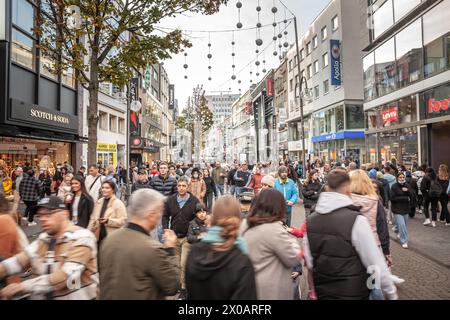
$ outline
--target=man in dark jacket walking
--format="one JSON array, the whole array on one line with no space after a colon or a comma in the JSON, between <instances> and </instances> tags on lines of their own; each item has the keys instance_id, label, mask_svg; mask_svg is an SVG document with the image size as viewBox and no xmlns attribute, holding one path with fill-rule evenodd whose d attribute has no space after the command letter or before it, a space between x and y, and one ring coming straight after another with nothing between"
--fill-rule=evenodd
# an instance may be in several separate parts
<instances>
[{"instance_id":1,"label":"man in dark jacket walking","mask_svg":"<svg viewBox=\"0 0 450 320\"><path fill-rule=\"evenodd\" d=\"M174 231L177 237L176 246L175 245L176 252L181 268L181 288L180 299L186 299L185 272L186 263L189 252L190 246L187 239L189 224L195 217L196 207L199 202L197 198L187 191L188 190L189 180L184 176L179 179L177 187L178 188L178 192L168 198L162 219L162 225L165 230L169 229Z\"/></svg>"},{"instance_id":2,"label":"man in dark jacket walking","mask_svg":"<svg viewBox=\"0 0 450 320\"><path fill-rule=\"evenodd\" d=\"M135 182L132 187L132 193L138 190L143 189L151 189L150 181L149 181L146 170L144 169L140 169L138 175L138 181Z\"/></svg>"},{"instance_id":3,"label":"man in dark jacket walking","mask_svg":"<svg viewBox=\"0 0 450 320\"><path fill-rule=\"evenodd\" d=\"M380 289L384 292L387 299L397 299L397 291L382 253L376 243L367 218L360 214L359 207L355 207L351 198L350 179L347 173L334 169L327 177L327 192L322 193L317 204L315 213L307 218L308 231L304 239L304 253L307 266L313 277L315 289L319 300L341 299L362 300L369 299L370 289ZM369 273L377 277L375 286L369 288L367 282Z\"/></svg>"},{"instance_id":4,"label":"man in dark jacket walking","mask_svg":"<svg viewBox=\"0 0 450 320\"><path fill-rule=\"evenodd\" d=\"M154 176L151 181L150 184L153 189L161 193L166 196L171 196L177 192L177 182L175 178L169 175L168 162L161 162L159 168L159 174Z\"/></svg>"},{"instance_id":5,"label":"man in dark jacket walking","mask_svg":"<svg viewBox=\"0 0 450 320\"><path fill-rule=\"evenodd\" d=\"M238 166L237 164L233 164L231 167L231 168L228 173L227 179L227 183L229 188L229 193L234 196L235 194L236 183L234 179L235 174L237 170Z\"/></svg>"},{"instance_id":6,"label":"man in dark jacket walking","mask_svg":"<svg viewBox=\"0 0 450 320\"><path fill-rule=\"evenodd\" d=\"M36 212L36 208L39 198L41 190L40 183L35 177L35 173L32 169L27 171L27 175L25 175L20 184L19 189L19 193L22 200L26 204L25 216L28 216L28 226L33 226L37 224L34 221L34 216Z\"/></svg>"}]
</instances>

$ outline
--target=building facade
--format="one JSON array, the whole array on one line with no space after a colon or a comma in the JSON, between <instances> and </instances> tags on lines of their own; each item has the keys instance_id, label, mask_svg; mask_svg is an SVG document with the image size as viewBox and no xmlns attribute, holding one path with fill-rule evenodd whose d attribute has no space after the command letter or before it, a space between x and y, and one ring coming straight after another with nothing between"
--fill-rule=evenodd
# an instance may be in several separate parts
<instances>
[{"instance_id":1,"label":"building facade","mask_svg":"<svg viewBox=\"0 0 450 320\"><path fill-rule=\"evenodd\" d=\"M238 94L232 94L227 92L223 92L215 95L205 95L205 99L206 99L208 107L209 107L213 114L213 119L214 123L220 123L224 119L231 116L232 110L232 104L241 96Z\"/></svg>"},{"instance_id":2,"label":"building facade","mask_svg":"<svg viewBox=\"0 0 450 320\"><path fill-rule=\"evenodd\" d=\"M286 122L288 117L288 72L287 68L288 64L287 59L285 55L281 62L279 66L274 73L274 80L275 92L274 103L275 121L277 128L276 137L277 135L277 142L275 147L278 145L277 153L276 158L285 160L289 158L288 151L288 127Z\"/></svg>"},{"instance_id":3,"label":"building facade","mask_svg":"<svg viewBox=\"0 0 450 320\"><path fill-rule=\"evenodd\" d=\"M302 150L308 153L305 158L317 158L327 161L337 161L345 158L362 162L365 146L362 76L360 72L362 68L360 44L355 39L360 39L360 9L358 0L336 0L330 2L327 6L311 24L308 30L300 40L300 57L298 57L295 46L288 51L289 122L289 138L288 149L291 160L302 160ZM306 79L310 101L304 98L304 114L305 146L302 145L302 140L299 91L300 80L304 77ZM302 74L298 74L298 63ZM304 84L301 91L306 91Z\"/></svg>"},{"instance_id":4,"label":"building facade","mask_svg":"<svg viewBox=\"0 0 450 320\"><path fill-rule=\"evenodd\" d=\"M441 163L450 165L450 149L445 147L450 145L450 58L450 21L446 13L450 12L450 0L436 1L422 1L418 0L404 1L388 0L369 3L362 1L361 8L361 42L364 53L363 63L364 81L364 98L366 141L367 147L365 157L367 162L394 160L409 167L416 163L425 163L437 168Z\"/></svg>"},{"instance_id":5,"label":"building facade","mask_svg":"<svg viewBox=\"0 0 450 320\"><path fill-rule=\"evenodd\" d=\"M27 162L37 169L45 169L53 173L57 163L68 161L75 167L81 165L83 160L81 156L82 143L86 140L82 132L83 124L82 93L75 78L74 70L69 68L58 76L53 68L55 61L43 55L36 47L40 40L34 31L37 18L38 7L35 1L19 0L5 0L0 2L0 76L0 161L2 166L11 169L18 165L23 165Z\"/></svg>"},{"instance_id":6,"label":"building facade","mask_svg":"<svg viewBox=\"0 0 450 320\"><path fill-rule=\"evenodd\" d=\"M233 160L246 161L253 163L256 161L256 134L254 124L252 102L251 93L251 89L250 89L242 95L239 99L234 102L232 107L231 128L232 134L231 149L231 153Z\"/></svg>"}]
</instances>

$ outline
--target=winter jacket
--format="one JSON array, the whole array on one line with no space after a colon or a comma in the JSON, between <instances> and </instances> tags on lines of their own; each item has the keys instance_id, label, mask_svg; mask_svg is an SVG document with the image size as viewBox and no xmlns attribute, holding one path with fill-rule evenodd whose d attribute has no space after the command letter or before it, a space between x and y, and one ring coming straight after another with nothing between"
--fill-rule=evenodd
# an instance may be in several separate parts
<instances>
[{"instance_id":1,"label":"winter jacket","mask_svg":"<svg viewBox=\"0 0 450 320\"><path fill-rule=\"evenodd\" d=\"M321 192L323 185L318 181L313 181L307 186L302 189L302 194L304 198L304 204L305 208L312 208L317 202Z\"/></svg>"},{"instance_id":2,"label":"winter jacket","mask_svg":"<svg viewBox=\"0 0 450 320\"><path fill-rule=\"evenodd\" d=\"M254 194L257 195L261 189L262 187L262 183L261 183L263 176L261 173L255 173L252 178L248 187L254 190Z\"/></svg>"},{"instance_id":3,"label":"winter jacket","mask_svg":"<svg viewBox=\"0 0 450 320\"><path fill-rule=\"evenodd\" d=\"M109 220L108 221L105 226L108 235L116 231L125 225L127 220L127 211L125 206L123 202L119 199L118 199L113 195L110 199L103 217ZM89 222L88 229L95 233L96 229L100 227L99 220L101 211L105 198L101 198L95 205Z\"/></svg>"},{"instance_id":4,"label":"winter jacket","mask_svg":"<svg viewBox=\"0 0 450 320\"><path fill-rule=\"evenodd\" d=\"M197 198L190 193L189 194L189 198L181 209L179 205L177 199L178 194L174 194L167 199L164 212L162 218L162 224L164 229L169 229L169 221L170 223L170 229L174 231L178 238L183 238L187 236L188 231L189 227L189 223L196 217L195 215L196 205L200 202Z\"/></svg>"},{"instance_id":5,"label":"winter jacket","mask_svg":"<svg viewBox=\"0 0 450 320\"><path fill-rule=\"evenodd\" d=\"M228 185L232 186L236 185L236 183L234 179L235 174L237 170L235 169L231 169L228 173L227 182L228 180Z\"/></svg>"},{"instance_id":6,"label":"winter jacket","mask_svg":"<svg viewBox=\"0 0 450 320\"><path fill-rule=\"evenodd\" d=\"M411 193L411 189L409 185L405 183L404 185L400 185L399 183L395 183L391 189L391 196L392 212L395 214L400 214L405 215L410 213L410 209L411 197L412 197ZM403 191L402 188L407 188L407 191Z\"/></svg>"},{"instance_id":7,"label":"winter jacket","mask_svg":"<svg viewBox=\"0 0 450 320\"><path fill-rule=\"evenodd\" d=\"M299 181L298 180L298 174L297 172L292 165L289 165L287 166L288 170L288 178L294 181L295 182Z\"/></svg>"},{"instance_id":8,"label":"winter jacket","mask_svg":"<svg viewBox=\"0 0 450 320\"><path fill-rule=\"evenodd\" d=\"M416 208L417 206L418 188L417 180L412 177L407 177L406 179L406 183L410 186L411 190L411 204L410 202L411 208Z\"/></svg>"},{"instance_id":9,"label":"winter jacket","mask_svg":"<svg viewBox=\"0 0 450 320\"><path fill-rule=\"evenodd\" d=\"M100 281L100 299L105 300L163 300L168 296L174 296L179 288L180 271L174 249L164 249L161 243L150 238L149 234L141 227L131 223L119 230L104 240L101 246L99 263Z\"/></svg>"},{"instance_id":10,"label":"winter jacket","mask_svg":"<svg viewBox=\"0 0 450 320\"><path fill-rule=\"evenodd\" d=\"M20 184L19 191L22 200L25 201L35 201L39 200L40 190L40 182L33 176L25 175Z\"/></svg>"},{"instance_id":11,"label":"winter jacket","mask_svg":"<svg viewBox=\"0 0 450 320\"><path fill-rule=\"evenodd\" d=\"M170 176L167 176L167 178L162 177L160 174L154 176L151 180L150 185L153 189L161 193L166 196L170 196L177 193L177 182L175 178Z\"/></svg>"},{"instance_id":12,"label":"winter jacket","mask_svg":"<svg viewBox=\"0 0 450 320\"><path fill-rule=\"evenodd\" d=\"M224 185L226 176L226 171L224 168L220 167L221 168L216 168L212 170L211 176L213 179L216 185ZM223 176L220 175L223 174Z\"/></svg>"},{"instance_id":13,"label":"winter jacket","mask_svg":"<svg viewBox=\"0 0 450 320\"><path fill-rule=\"evenodd\" d=\"M20 240L18 230L18 226L16 222L9 215L5 214L0 214L0 261L10 258L17 254L21 251ZM6 284L15 283L20 283L21 281L20 277L11 277L6 279Z\"/></svg>"},{"instance_id":14,"label":"winter jacket","mask_svg":"<svg viewBox=\"0 0 450 320\"><path fill-rule=\"evenodd\" d=\"M353 202L356 206L360 207L360 213L364 215L368 220L377 244L379 247L380 241L377 231L377 220L378 204L379 200L377 196L364 196L356 194L352 194L351 197Z\"/></svg>"},{"instance_id":15,"label":"winter jacket","mask_svg":"<svg viewBox=\"0 0 450 320\"><path fill-rule=\"evenodd\" d=\"M385 174L384 177L385 181L386 179L388 183L390 188L392 188L392 186L396 183L396 179L395 176L394 176L390 174Z\"/></svg>"},{"instance_id":16,"label":"winter jacket","mask_svg":"<svg viewBox=\"0 0 450 320\"><path fill-rule=\"evenodd\" d=\"M441 196L447 195L447 190L449 187L449 180L441 180L438 178L437 180L439 184L440 184L442 188L442 192Z\"/></svg>"},{"instance_id":17,"label":"winter jacket","mask_svg":"<svg viewBox=\"0 0 450 320\"><path fill-rule=\"evenodd\" d=\"M202 233L206 233L207 231L207 227L205 221L202 221L196 217L189 223L189 227L187 237L188 243L193 244L198 242L201 240L197 237Z\"/></svg>"},{"instance_id":18,"label":"winter jacket","mask_svg":"<svg viewBox=\"0 0 450 320\"><path fill-rule=\"evenodd\" d=\"M257 293L255 281L255 271L248 256L244 255L235 245L229 251L212 251L211 244L200 242L191 247L186 266L186 284L188 300L257 300ZM292 290L288 290L292 294Z\"/></svg>"},{"instance_id":19,"label":"winter jacket","mask_svg":"<svg viewBox=\"0 0 450 320\"><path fill-rule=\"evenodd\" d=\"M215 196L217 196L217 192L215 183L212 177L204 177L203 180L205 182L206 190L206 194L209 194L214 193Z\"/></svg>"},{"instance_id":20,"label":"winter jacket","mask_svg":"<svg viewBox=\"0 0 450 320\"><path fill-rule=\"evenodd\" d=\"M241 170L239 170L234 174L234 178L235 184L236 186L241 188L246 187L249 185L252 175L252 174L249 170L245 171Z\"/></svg>"},{"instance_id":21,"label":"winter jacket","mask_svg":"<svg viewBox=\"0 0 450 320\"><path fill-rule=\"evenodd\" d=\"M132 193L138 190L143 189L150 189L152 188L151 183L152 182L148 180L145 182L136 181L132 186Z\"/></svg>"},{"instance_id":22,"label":"winter jacket","mask_svg":"<svg viewBox=\"0 0 450 320\"><path fill-rule=\"evenodd\" d=\"M378 201L378 206L376 222L377 232L381 247L384 255L390 255L390 238L386 215L384 207L382 201Z\"/></svg>"},{"instance_id":23,"label":"winter jacket","mask_svg":"<svg viewBox=\"0 0 450 320\"><path fill-rule=\"evenodd\" d=\"M77 221L76 225L81 227L83 228L87 228L89 224L91 215L93 211L94 207L94 202L92 198L88 195L81 194L80 199L78 205L78 212ZM73 210L73 200L68 206L70 214L70 218L72 221L73 217L72 218Z\"/></svg>"},{"instance_id":24,"label":"winter jacket","mask_svg":"<svg viewBox=\"0 0 450 320\"><path fill-rule=\"evenodd\" d=\"M298 265L300 261L299 255L300 251L300 246L297 240L293 236L289 235L281 222L276 222L272 223L266 223L243 231L243 236L247 243L250 259L252 262L256 276L256 280L257 296L258 300L293 300L292 287L292 277L291 279L292 268Z\"/></svg>"},{"instance_id":25,"label":"winter jacket","mask_svg":"<svg viewBox=\"0 0 450 320\"><path fill-rule=\"evenodd\" d=\"M191 179L188 189L189 192L194 196L201 202L203 203L203 199L206 194L206 185L202 178L197 180Z\"/></svg>"},{"instance_id":26,"label":"winter jacket","mask_svg":"<svg viewBox=\"0 0 450 320\"><path fill-rule=\"evenodd\" d=\"M293 202L293 206L294 205L298 202L299 198L298 192L297 185L295 182L290 179L287 180L287 182L282 182L280 178L277 178L275 184L274 189L277 190L282 193L287 203L287 201ZM292 211L292 206L288 206L287 208L288 208L287 212L289 215Z\"/></svg>"}]
</instances>

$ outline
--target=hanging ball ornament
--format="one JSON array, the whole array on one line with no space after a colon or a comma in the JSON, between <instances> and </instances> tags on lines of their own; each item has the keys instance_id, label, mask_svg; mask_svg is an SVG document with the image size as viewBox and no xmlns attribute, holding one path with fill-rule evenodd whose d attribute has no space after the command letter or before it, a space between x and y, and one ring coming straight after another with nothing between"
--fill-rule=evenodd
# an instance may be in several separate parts
<instances>
[{"instance_id":1,"label":"hanging ball ornament","mask_svg":"<svg viewBox=\"0 0 450 320\"><path fill-rule=\"evenodd\" d=\"M240 22L237 23L237 28L240 29L243 27L243 24Z\"/></svg>"},{"instance_id":2,"label":"hanging ball ornament","mask_svg":"<svg viewBox=\"0 0 450 320\"><path fill-rule=\"evenodd\" d=\"M187 53L184 53L184 56L187 56Z\"/></svg>"},{"instance_id":3,"label":"hanging ball ornament","mask_svg":"<svg viewBox=\"0 0 450 320\"><path fill-rule=\"evenodd\" d=\"M257 78L260 74L258 73L256 73Z\"/></svg>"},{"instance_id":4,"label":"hanging ball ornament","mask_svg":"<svg viewBox=\"0 0 450 320\"><path fill-rule=\"evenodd\" d=\"M234 75L232 75L231 79L234 80L236 80L236 76Z\"/></svg>"},{"instance_id":5,"label":"hanging ball ornament","mask_svg":"<svg viewBox=\"0 0 450 320\"><path fill-rule=\"evenodd\" d=\"M233 58L235 55L235 53L232 53Z\"/></svg>"},{"instance_id":6,"label":"hanging ball ornament","mask_svg":"<svg viewBox=\"0 0 450 320\"><path fill-rule=\"evenodd\" d=\"M284 35L288 35L288 31L284 31Z\"/></svg>"},{"instance_id":7,"label":"hanging ball ornament","mask_svg":"<svg viewBox=\"0 0 450 320\"><path fill-rule=\"evenodd\" d=\"M265 62L267 61L263 60L263 64L267 63Z\"/></svg>"},{"instance_id":8,"label":"hanging ball ornament","mask_svg":"<svg viewBox=\"0 0 450 320\"><path fill-rule=\"evenodd\" d=\"M282 39L280 38L282 38L282 34L280 34L282 33L278 34L278 38Z\"/></svg>"},{"instance_id":9,"label":"hanging ball ornament","mask_svg":"<svg viewBox=\"0 0 450 320\"><path fill-rule=\"evenodd\" d=\"M265 72L268 70L264 69L262 71L263 73L267 73Z\"/></svg>"},{"instance_id":10,"label":"hanging ball ornament","mask_svg":"<svg viewBox=\"0 0 450 320\"><path fill-rule=\"evenodd\" d=\"M239 0L236 4L236 6L238 9L242 8L242 4Z\"/></svg>"},{"instance_id":11,"label":"hanging ball ornament","mask_svg":"<svg viewBox=\"0 0 450 320\"><path fill-rule=\"evenodd\" d=\"M257 46L261 46L263 44L263 40L261 39L256 39L256 41L255 41Z\"/></svg>"},{"instance_id":12,"label":"hanging ball ornament","mask_svg":"<svg viewBox=\"0 0 450 320\"><path fill-rule=\"evenodd\" d=\"M211 70L213 68L211 66L207 66L209 67L207 68Z\"/></svg>"},{"instance_id":13,"label":"hanging ball ornament","mask_svg":"<svg viewBox=\"0 0 450 320\"><path fill-rule=\"evenodd\" d=\"M262 25L259 21L256 26L258 27L256 28L261 28L262 26Z\"/></svg>"},{"instance_id":14,"label":"hanging ball ornament","mask_svg":"<svg viewBox=\"0 0 450 320\"><path fill-rule=\"evenodd\" d=\"M257 60L255 63L256 66L259 66L260 64L259 60L258 62Z\"/></svg>"},{"instance_id":15,"label":"hanging ball ornament","mask_svg":"<svg viewBox=\"0 0 450 320\"><path fill-rule=\"evenodd\" d=\"M256 52L257 55L259 52L258 48L255 52Z\"/></svg>"},{"instance_id":16,"label":"hanging ball ornament","mask_svg":"<svg viewBox=\"0 0 450 320\"><path fill-rule=\"evenodd\" d=\"M235 68L235 65L233 63L232 68Z\"/></svg>"},{"instance_id":17,"label":"hanging ball ornament","mask_svg":"<svg viewBox=\"0 0 450 320\"><path fill-rule=\"evenodd\" d=\"M277 56L278 54L277 50L276 52L275 50L273 53L274 56Z\"/></svg>"},{"instance_id":18,"label":"hanging ball ornament","mask_svg":"<svg viewBox=\"0 0 450 320\"><path fill-rule=\"evenodd\" d=\"M282 45L280 43L279 46L280 50L282 47Z\"/></svg>"},{"instance_id":19,"label":"hanging ball ornament","mask_svg":"<svg viewBox=\"0 0 450 320\"><path fill-rule=\"evenodd\" d=\"M274 27L278 26L277 25L276 21L275 23L274 21L272 25L274 26L272 27Z\"/></svg>"},{"instance_id":20,"label":"hanging ball ornament","mask_svg":"<svg viewBox=\"0 0 450 320\"><path fill-rule=\"evenodd\" d=\"M210 77L207 79L210 81L213 79Z\"/></svg>"},{"instance_id":21,"label":"hanging ball ornament","mask_svg":"<svg viewBox=\"0 0 450 320\"><path fill-rule=\"evenodd\" d=\"M286 42L283 44L285 48L288 48L289 47L289 43L287 42Z\"/></svg>"},{"instance_id":22,"label":"hanging ball ornament","mask_svg":"<svg viewBox=\"0 0 450 320\"><path fill-rule=\"evenodd\" d=\"M261 7L259 6L257 6L256 9L257 12L260 12L261 11Z\"/></svg>"},{"instance_id":23,"label":"hanging ball ornament","mask_svg":"<svg viewBox=\"0 0 450 320\"><path fill-rule=\"evenodd\" d=\"M285 25L288 21L286 18L284 21Z\"/></svg>"},{"instance_id":24,"label":"hanging ball ornament","mask_svg":"<svg viewBox=\"0 0 450 320\"><path fill-rule=\"evenodd\" d=\"M213 58L212 57L212 54L208 54L207 57L209 59Z\"/></svg>"},{"instance_id":25,"label":"hanging ball ornament","mask_svg":"<svg viewBox=\"0 0 450 320\"><path fill-rule=\"evenodd\" d=\"M208 43L208 47L211 47L211 43Z\"/></svg>"},{"instance_id":26,"label":"hanging ball ornament","mask_svg":"<svg viewBox=\"0 0 450 320\"><path fill-rule=\"evenodd\" d=\"M234 41L230 44L235 45L235 42Z\"/></svg>"},{"instance_id":27,"label":"hanging ball ornament","mask_svg":"<svg viewBox=\"0 0 450 320\"><path fill-rule=\"evenodd\" d=\"M186 74L184 77L186 80L188 78Z\"/></svg>"},{"instance_id":28,"label":"hanging ball ornament","mask_svg":"<svg viewBox=\"0 0 450 320\"><path fill-rule=\"evenodd\" d=\"M188 68L188 65L186 64L185 63L183 67L186 69Z\"/></svg>"},{"instance_id":29,"label":"hanging ball ornament","mask_svg":"<svg viewBox=\"0 0 450 320\"><path fill-rule=\"evenodd\" d=\"M278 10L277 7L274 7L271 9L272 13L275 13L273 14L277 13Z\"/></svg>"},{"instance_id":30,"label":"hanging ball ornament","mask_svg":"<svg viewBox=\"0 0 450 320\"><path fill-rule=\"evenodd\" d=\"M239 85L241 82L241 80L238 80Z\"/></svg>"},{"instance_id":31,"label":"hanging ball ornament","mask_svg":"<svg viewBox=\"0 0 450 320\"><path fill-rule=\"evenodd\" d=\"M277 39L277 37L275 35L273 38L273 41L276 41Z\"/></svg>"}]
</instances>

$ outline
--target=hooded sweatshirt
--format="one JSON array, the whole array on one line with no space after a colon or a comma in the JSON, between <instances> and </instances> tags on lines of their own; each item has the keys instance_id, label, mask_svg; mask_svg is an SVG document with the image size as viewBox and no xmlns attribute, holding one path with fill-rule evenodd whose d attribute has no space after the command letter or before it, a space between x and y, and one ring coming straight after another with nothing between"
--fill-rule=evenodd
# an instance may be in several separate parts
<instances>
[{"instance_id":1,"label":"hooded sweatshirt","mask_svg":"<svg viewBox=\"0 0 450 320\"><path fill-rule=\"evenodd\" d=\"M352 194L351 197L353 201L354 205L361 207L360 212L367 218L373 233L375 237L376 242L379 247L380 241L377 231L377 218L378 202L378 198L374 196L365 196L356 194Z\"/></svg>"},{"instance_id":2,"label":"hooded sweatshirt","mask_svg":"<svg viewBox=\"0 0 450 320\"><path fill-rule=\"evenodd\" d=\"M351 241L352 245L358 254L362 264L367 268L375 266L379 268L380 282L381 288L388 299L398 299L396 288L391 278L391 274L387 266L381 251L378 247L369 223L366 217L359 215L356 219L352 228ZM333 192L322 192L316 206L316 213L322 215L332 214L336 210L350 206L354 204L351 198L347 195ZM304 254L306 263L309 270L314 269L314 263L309 244L308 235L307 233L303 240L304 244Z\"/></svg>"},{"instance_id":3,"label":"hooded sweatshirt","mask_svg":"<svg viewBox=\"0 0 450 320\"><path fill-rule=\"evenodd\" d=\"M256 300L257 298L255 279L255 273L249 257L244 254L234 245L230 250L222 252L212 250L212 244L201 242L192 246L187 260L186 271L186 286L189 300Z\"/></svg>"}]
</instances>

